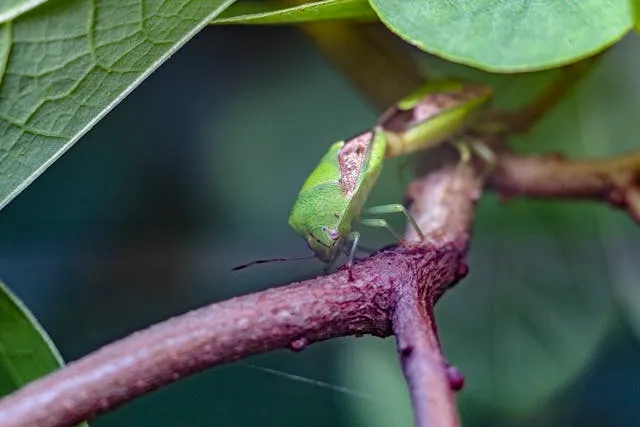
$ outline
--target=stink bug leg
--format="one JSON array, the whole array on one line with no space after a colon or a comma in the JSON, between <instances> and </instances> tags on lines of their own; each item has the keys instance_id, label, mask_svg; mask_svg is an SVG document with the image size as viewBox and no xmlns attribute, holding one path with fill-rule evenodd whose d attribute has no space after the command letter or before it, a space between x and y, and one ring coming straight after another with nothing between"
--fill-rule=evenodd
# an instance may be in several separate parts
<instances>
[{"instance_id":1,"label":"stink bug leg","mask_svg":"<svg viewBox=\"0 0 640 427\"><path fill-rule=\"evenodd\" d=\"M402 213L405 217L416 233L420 241L424 241L424 235L412 216L402 204L390 204L388 205L383 205L369 208L365 210L365 213L379 215L394 213ZM386 220L380 219L362 219L358 222L374 227L380 227L385 228L391 232L400 242L404 242L404 239L390 226Z\"/></svg>"}]
</instances>

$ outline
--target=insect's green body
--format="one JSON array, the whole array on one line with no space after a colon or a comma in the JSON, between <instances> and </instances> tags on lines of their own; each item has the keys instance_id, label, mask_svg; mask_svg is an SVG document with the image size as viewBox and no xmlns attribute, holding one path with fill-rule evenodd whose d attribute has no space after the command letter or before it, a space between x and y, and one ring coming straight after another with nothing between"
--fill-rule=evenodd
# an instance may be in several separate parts
<instances>
[{"instance_id":1,"label":"insect's green body","mask_svg":"<svg viewBox=\"0 0 640 427\"><path fill-rule=\"evenodd\" d=\"M326 263L332 262L338 255L351 231L351 225L362 210L370 192L380 174L386 150L386 141L380 129L375 129L345 141L334 143L304 184L296 201L288 222L294 230L305 237L309 246L320 260Z\"/></svg>"},{"instance_id":2,"label":"insect's green body","mask_svg":"<svg viewBox=\"0 0 640 427\"><path fill-rule=\"evenodd\" d=\"M492 89L486 86L446 80L431 82L386 111L380 118L375 128L348 140L334 143L304 184L295 203L289 219L290 226L307 240L308 245L322 262L331 264L345 247L347 241L352 241L349 263L353 255L359 235L351 231L352 223L359 218L365 203L380 173L385 157L393 157L432 147L465 131L477 110L492 97ZM391 205L371 209L376 213L402 212L406 215L421 237L421 232L404 207L400 205ZM365 219L360 221L369 225L385 227L394 232L385 220Z\"/></svg>"}]
</instances>

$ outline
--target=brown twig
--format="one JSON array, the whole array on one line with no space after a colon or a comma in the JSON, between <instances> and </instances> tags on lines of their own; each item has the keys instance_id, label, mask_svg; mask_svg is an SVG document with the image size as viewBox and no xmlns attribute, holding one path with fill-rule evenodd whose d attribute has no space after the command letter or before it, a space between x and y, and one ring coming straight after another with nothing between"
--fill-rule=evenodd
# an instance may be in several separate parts
<instances>
[{"instance_id":1,"label":"brown twig","mask_svg":"<svg viewBox=\"0 0 640 427\"><path fill-rule=\"evenodd\" d=\"M434 305L447 288L428 286L429 281L418 280L401 287L393 318L393 327L404 374L408 384L417 426L459 426L459 420L446 370L447 364L441 353L434 316ZM414 217L421 228L431 230L425 237L429 244L438 247L452 246L457 248L459 258L443 265L442 269L432 271L441 277L436 282L445 283L456 283L454 278L465 277L468 269L463 257L468 250L475 203L481 194L482 182L475 176L473 168L460 166L457 170L444 169L434 172L424 179L413 183L409 189L409 199L421 201L412 208ZM413 229L408 227L407 240L412 240L416 237Z\"/></svg>"},{"instance_id":2,"label":"brown twig","mask_svg":"<svg viewBox=\"0 0 640 427\"><path fill-rule=\"evenodd\" d=\"M408 382L418 425L456 426L458 419L445 371L445 361L441 354L433 314L433 305L445 290L466 274L465 256L469 243L474 203L480 195L480 183L471 168L463 167L455 171L449 168L440 169L411 185L409 193L415 218L427 237L423 243L398 247L379 253L356 264L352 283L345 271L226 301L174 318L105 347L90 355L0 401L0 423L3 427L32 426L68 426L110 410L147 392L214 365L232 361L257 353L287 347L299 351L310 343L339 336L369 334L383 337L395 332L405 375ZM624 208L640 223L640 151L623 156L599 160L567 160L557 155L523 157L508 153L500 155L497 168L490 179L490 185L507 195L604 200Z\"/></svg>"},{"instance_id":3,"label":"brown twig","mask_svg":"<svg viewBox=\"0 0 640 427\"><path fill-rule=\"evenodd\" d=\"M502 154L498 161L498 166L490 180L490 184L506 197L521 196L553 198L579 198L605 201L614 206L626 209L635 221L640 225L640 150L622 156L603 159L568 160L558 154L523 157L511 154Z\"/></svg>"},{"instance_id":4,"label":"brown twig","mask_svg":"<svg viewBox=\"0 0 640 427\"><path fill-rule=\"evenodd\" d=\"M475 198L479 189L470 169L462 174L445 168L414 184L412 192L417 221L429 239L421 244L402 246L378 253L356 264L351 282L345 271L221 302L166 321L111 344L24 388L0 401L0 424L4 427L28 427L71 426L117 407L146 393L211 366L236 360L255 354L281 348L302 349L311 343L339 336L370 334L383 337L395 332L402 352L403 364L416 408L418 425L457 425L457 416L436 337L432 311L435 300L466 273L464 260Z\"/></svg>"}]
</instances>

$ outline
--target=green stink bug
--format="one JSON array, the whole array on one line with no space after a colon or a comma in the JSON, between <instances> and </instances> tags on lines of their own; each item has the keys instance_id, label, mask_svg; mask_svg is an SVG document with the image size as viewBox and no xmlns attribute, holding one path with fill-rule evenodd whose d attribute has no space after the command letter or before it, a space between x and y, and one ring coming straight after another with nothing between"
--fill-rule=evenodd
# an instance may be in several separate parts
<instances>
[{"instance_id":1,"label":"green stink bug","mask_svg":"<svg viewBox=\"0 0 640 427\"><path fill-rule=\"evenodd\" d=\"M452 141L460 152L462 162L466 162L471 154L466 144L455 138L466 132L473 123L477 111L489 101L493 94L492 88L484 85L450 80L441 80L428 83L387 110L379 119L375 128L347 140L334 143L302 186L289 218L289 225L304 238L316 257L330 267L342 251L348 255L347 265L351 267L359 239L359 233L351 230L354 220L366 225L386 228L401 242L402 238L384 219L372 218L360 218L366 201L380 173L385 157L394 157L433 147L445 141ZM372 214L403 213L422 241L423 234L404 206L397 204L372 207L363 212ZM483 157L491 161L491 151L473 140L470 146ZM243 268L257 263L287 260L280 258L257 261L234 268Z\"/></svg>"},{"instance_id":2,"label":"green stink bug","mask_svg":"<svg viewBox=\"0 0 640 427\"><path fill-rule=\"evenodd\" d=\"M360 234L351 230L353 221L358 219L370 192L379 176L386 153L386 138L381 128L377 127L350 139L334 143L304 184L292 210L289 220L290 226L297 232L305 237L309 246L321 261L330 265L342 251L346 251L346 243L351 243L348 264L351 264ZM378 207L371 213L403 212L411 219L403 205L390 205L383 207ZM362 223L374 226L380 226L389 229L396 237L401 238L384 220L362 219ZM416 231L421 234L415 222Z\"/></svg>"},{"instance_id":3,"label":"green stink bug","mask_svg":"<svg viewBox=\"0 0 640 427\"><path fill-rule=\"evenodd\" d=\"M317 257L329 267L342 251L348 254L347 266L351 266L360 233L351 230L354 220L366 225L387 228L397 239L403 240L384 219L361 219L360 215L371 190L379 176L385 157L393 157L432 147L463 133L474 118L474 113L492 97L492 89L487 86L447 80L429 83L387 110L380 118L375 128L347 140L334 143L304 184L294 205L288 222L295 231L303 236ZM394 204L370 208L364 212L374 214L403 213L422 239L423 234L404 206ZM464 162L468 157L468 149L458 144Z\"/></svg>"}]
</instances>

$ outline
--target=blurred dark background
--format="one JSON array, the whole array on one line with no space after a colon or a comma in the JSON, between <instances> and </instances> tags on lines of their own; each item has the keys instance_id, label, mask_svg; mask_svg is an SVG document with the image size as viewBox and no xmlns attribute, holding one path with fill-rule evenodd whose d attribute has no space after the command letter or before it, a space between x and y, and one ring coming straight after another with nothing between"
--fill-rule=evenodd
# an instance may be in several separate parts
<instances>
[{"instance_id":1,"label":"blurred dark background","mask_svg":"<svg viewBox=\"0 0 640 427\"><path fill-rule=\"evenodd\" d=\"M0 214L0 277L26 302L47 329L66 360L73 360L111 341L163 319L212 302L321 273L317 260L266 265L234 273L230 267L259 258L308 255L305 243L287 227L287 217L300 186L331 142L350 136L372 124L377 115L301 34L292 28L223 27L206 29L165 64ZM635 425L640 419L640 350L638 331L640 229L623 213L589 203L514 201L504 204L491 194L481 202L472 251L470 276L441 301L438 312L446 355L466 373L467 384L458 401L467 425ZM368 396L358 396L270 374L242 364L218 367L153 393L91 423L96 426L333 426L387 426L413 423L392 339L350 338L318 344L299 354L283 351L252 358L246 362L330 383ZM640 112L639 39L633 35L615 47L581 86L529 136L514 142L521 151L561 150L571 155L593 156L615 154L637 147ZM549 73L504 77L492 76L431 58L424 61L436 75L470 76L496 84L504 106L516 103L549 80ZM372 204L400 202L410 177L397 160L388 162L372 197ZM363 244L372 248L392 242L392 235L366 230Z\"/></svg>"}]
</instances>

